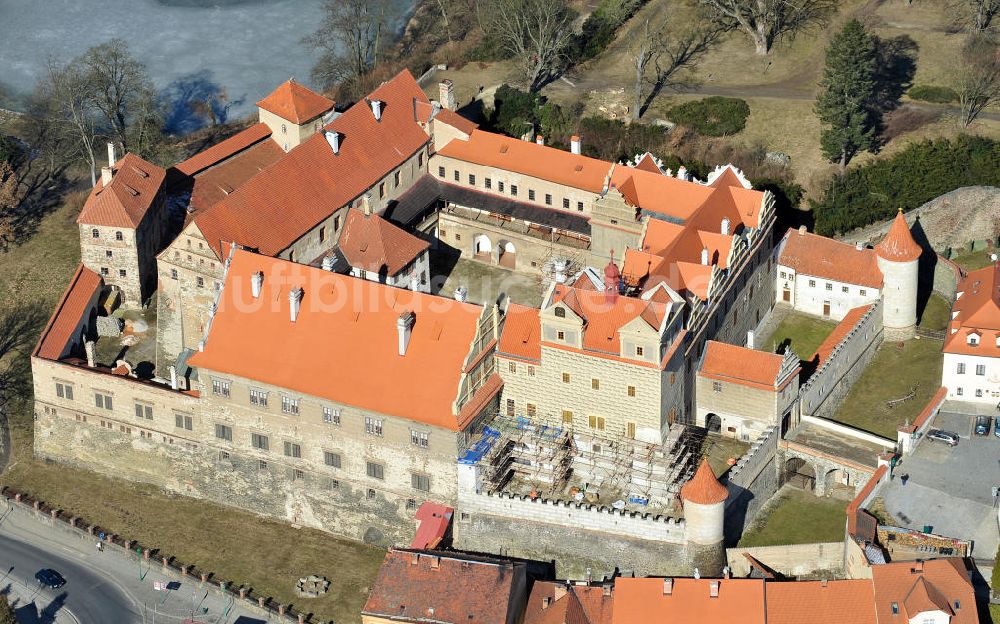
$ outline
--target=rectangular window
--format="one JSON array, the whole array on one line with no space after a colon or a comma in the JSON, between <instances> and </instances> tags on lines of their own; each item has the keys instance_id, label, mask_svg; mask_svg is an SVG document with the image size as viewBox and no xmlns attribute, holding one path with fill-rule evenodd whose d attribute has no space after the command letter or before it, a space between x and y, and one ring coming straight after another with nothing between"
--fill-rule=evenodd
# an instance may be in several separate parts
<instances>
[{"instance_id":1,"label":"rectangular window","mask_svg":"<svg viewBox=\"0 0 1000 624\"><path fill-rule=\"evenodd\" d=\"M438 174L440 178L444 178L446 174L446 172L445 167L441 166L439 166L438 170Z\"/></svg>"},{"instance_id":2,"label":"rectangular window","mask_svg":"<svg viewBox=\"0 0 1000 624\"><path fill-rule=\"evenodd\" d=\"M257 467L259 471L267 471L268 469L268 463L264 460L258 460Z\"/></svg>"},{"instance_id":3,"label":"rectangular window","mask_svg":"<svg viewBox=\"0 0 1000 624\"><path fill-rule=\"evenodd\" d=\"M373 500L375 499L377 495L375 490L370 488L367 491L366 498L369 500Z\"/></svg>"},{"instance_id":4,"label":"rectangular window","mask_svg":"<svg viewBox=\"0 0 1000 624\"><path fill-rule=\"evenodd\" d=\"M325 465L331 467L335 468L340 469L342 465L341 460L341 455L338 453L328 451L324 451L324 461Z\"/></svg>"},{"instance_id":5,"label":"rectangular window","mask_svg":"<svg viewBox=\"0 0 1000 624\"><path fill-rule=\"evenodd\" d=\"M430 478L428 475L413 473L411 476L411 484L414 489L425 492L430 491Z\"/></svg>"},{"instance_id":6,"label":"rectangular window","mask_svg":"<svg viewBox=\"0 0 1000 624\"><path fill-rule=\"evenodd\" d=\"M325 241L326 237L326 231L325 226L321 226L318 233L319 237L319 242L322 243Z\"/></svg>"},{"instance_id":7,"label":"rectangular window","mask_svg":"<svg viewBox=\"0 0 1000 624\"><path fill-rule=\"evenodd\" d=\"M502 193L504 190L504 188L505 186L503 181L499 181L498 184L498 191Z\"/></svg>"},{"instance_id":8,"label":"rectangular window","mask_svg":"<svg viewBox=\"0 0 1000 624\"><path fill-rule=\"evenodd\" d=\"M605 418L601 416L596 416L590 415L588 424L590 428L597 431L605 431Z\"/></svg>"},{"instance_id":9,"label":"rectangular window","mask_svg":"<svg viewBox=\"0 0 1000 624\"><path fill-rule=\"evenodd\" d=\"M510 373L515 374L516 374L517 370L517 367L515 362L508 362L508 369Z\"/></svg>"},{"instance_id":10,"label":"rectangular window","mask_svg":"<svg viewBox=\"0 0 1000 624\"><path fill-rule=\"evenodd\" d=\"M178 280L178 273L177 269L170 269L170 276L172 280Z\"/></svg>"},{"instance_id":11,"label":"rectangular window","mask_svg":"<svg viewBox=\"0 0 1000 624\"><path fill-rule=\"evenodd\" d=\"M139 403L135 403L135 410L136 418L139 419L153 420L153 409L151 405Z\"/></svg>"},{"instance_id":12,"label":"rectangular window","mask_svg":"<svg viewBox=\"0 0 1000 624\"><path fill-rule=\"evenodd\" d=\"M866 296L866 290L864 289L860 289L859 294L862 296Z\"/></svg>"},{"instance_id":13,"label":"rectangular window","mask_svg":"<svg viewBox=\"0 0 1000 624\"><path fill-rule=\"evenodd\" d=\"M847 286L842 286L842 292L844 293L848 293L849 291L849 287Z\"/></svg>"},{"instance_id":14,"label":"rectangular window","mask_svg":"<svg viewBox=\"0 0 1000 624\"><path fill-rule=\"evenodd\" d=\"M713 382L713 392L717 392L717 393L722 391L722 386L721 382Z\"/></svg>"},{"instance_id":15,"label":"rectangular window","mask_svg":"<svg viewBox=\"0 0 1000 624\"><path fill-rule=\"evenodd\" d=\"M381 480L384 480L384 465L374 462L368 461L366 464L366 472L368 477Z\"/></svg>"},{"instance_id":16,"label":"rectangular window","mask_svg":"<svg viewBox=\"0 0 1000 624\"><path fill-rule=\"evenodd\" d=\"M384 198L385 192L385 183L381 182L378 187L379 193L379 199Z\"/></svg>"},{"instance_id":17,"label":"rectangular window","mask_svg":"<svg viewBox=\"0 0 1000 624\"><path fill-rule=\"evenodd\" d=\"M287 457L297 458L301 458L301 447L299 444L287 441L285 441L283 447L284 445L284 455Z\"/></svg>"},{"instance_id":18,"label":"rectangular window","mask_svg":"<svg viewBox=\"0 0 1000 624\"><path fill-rule=\"evenodd\" d=\"M644 348L641 346L636 346L635 349L635 355L638 357L642 357L644 354Z\"/></svg>"},{"instance_id":19,"label":"rectangular window","mask_svg":"<svg viewBox=\"0 0 1000 624\"><path fill-rule=\"evenodd\" d=\"M633 422L626 422L626 436L631 439L634 439L636 434L636 424Z\"/></svg>"},{"instance_id":20,"label":"rectangular window","mask_svg":"<svg viewBox=\"0 0 1000 624\"><path fill-rule=\"evenodd\" d=\"M56 393L59 398L64 398L68 400L73 400L73 387L72 385L56 382Z\"/></svg>"},{"instance_id":21,"label":"rectangular window","mask_svg":"<svg viewBox=\"0 0 1000 624\"><path fill-rule=\"evenodd\" d=\"M383 433L383 420L365 416L365 430L366 434L382 437Z\"/></svg>"},{"instance_id":22,"label":"rectangular window","mask_svg":"<svg viewBox=\"0 0 1000 624\"><path fill-rule=\"evenodd\" d=\"M577 202L577 210L582 212L584 209L584 204L581 200L580 202Z\"/></svg>"},{"instance_id":23,"label":"rectangular window","mask_svg":"<svg viewBox=\"0 0 1000 624\"><path fill-rule=\"evenodd\" d=\"M326 406L323 406L323 422L327 424L331 424L339 426L341 423L341 410Z\"/></svg>"},{"instance_id":24,"label":"rectangular window","mask_svg":"<svg viewBox=\"0 0 1000 624\"><path fill-rule=\"evenodd\" d=\"M453 177L455 182L459 182L460 180L460 172L456 169L454 172Z\"/></svg>"},{"instance_id":25,"label":"rectangular window","mask_svg":"<svg viewBox=\"0 0 1000 624\"><path fill-rule=\"evenodd\" d=\"M535 200L535 193L534 189L529 189L528 192L528 198L531 202Z\"/></svg>"},{"instance_id":26,"label":"rectangular window","mask_svg":"<svg viewBox=\"0 0 1000 624\"><path fill-rule=\"evenodd\" d=\"M251 443L252 447L256 449L265 451L269 450L269 443L268 436L262 434L252 433L251 436Z\"/></svg>"},{"instance_id":27,"label":"rectangular window","mask_svg":"<svg viewBox=\"0 0 1000 624\"><path fill-rule=\"evenodd\" d=\"M567 211L570 207L570 202L569 198L563 198L562 203L562 205L563 209L567 209Z\"/></svg>"},{"instance_id":28,"label":"rectangular window","mask_svg":"<svg viewBox=\"0 0 1000 624\"><path fill-rule=\"evenodd\" d=\"M786 279L787 277L786 273L784 271L780 271L779 274L781 279Z\"/></svg>"},{"instance_id":29,"label":"rectangular window","mask_svg":"<svg viewBox=\"0 0 1000 624\"><path fill-rule=\"evenodd\" d=\"M536 408L535 404L527 403L526 406L526 413L529 418L532 418L536 416Z\"/></svg>"},{"instance_id":30,"label":"rectangular window","mask_svg":"<svg viewBox=\"0 0 1000 624\"><path fill-rule=\"evenodd\" d=\"M127 271L124 269L119 269L119 275L121 278L125 278L127 275Z\"/></svg>"},{"instance_id":31,"label":"rectangular window","mask_svg":"<svg viewBox=\"0 0 1000 624\"><path fill-rule=\"evenodd\" d=\"M226 425L220 424L215 424L215 434L216 438L229 442L232 442L233 438L233 432L231 427Z\"/></svg>"},{"instance_id":32,"label":"rectangular window","mask_svg":"<svg viewBox=\"0 0 1000 624\"><path fill-rule=\"evenodd\" d=\"M600 380L596 378L592 378L592 389L595 390L599 390L600 388Z\"/></svg>"},{"instance_id":33,"label":"rectangular window","mask_svg":"<svg viewBox=\"0 0 1000 624\"><path fill-rule=\"evenodd\" d=\"M956 393L958 396L962 396L963 394L963 389L962 387L958 387L956 391Z\"/></svg>"},{"instance_id":34,"label":"rectangular window","mask_svg":"<svg viewBox=\"0 0 1000 624\"><path fill-rule=\"evenodd\" d=\"M491 178L487 177L484 180L484 185L486 189L491 189L492 187L492 182Z\"/></svg>"},{"instance_id":35,"label":"rectangular window","mask_svg":"<svg viewBox=\"0 0 1000 624\"><path fill-rule=\"evenodd\" d=\"M510 186L510 191L512 196L517 196L518 192L518 188L515 184Z\"/></svg>"},{"instance_id":36,"label":"rectangular window","mask_svg":"<svg viewBox=\"0 0 1000 624\"><path fill-rule=\"evenodd\" d=\"M112 396L100 393L95 393L95 404L97 408L109 410L110 412L113 408Z\"/></svg>"},{"instance_id":37,"label":"rectangular window","mask_svg":"<svg viewBox=\"0 0 1000 624\"><path fill-rule=\"evenodd\" d=\"M429 444L429 435L427 432L423 432L415 430L411 430L411 444L423 448L427 448Z\"/></svg>"},{"instance_id":38,"label":"rectangular window","mask_svg":"<svg viewBox=\"0 0 1000 624\"><path fill-rule=\"evenodd\" d=\"M394 171L394 188L398 188L400 186L401 180L401 175L400 171L396 171L395 173Z\"/></svg>"},{"instance_id":39,"label":"rectangular window","mask_svg":"<svg viewBox=\"0 0 1000 624\"><path fill-rule=\"evenodd\" d=\"M227 398L230 398L230 383L231 382L217 379L212 379L212 388L213 394Z\"/></svg>"},{"instance_id":40,"label":"rectangular window","mask_svg":"<svg viewBox=\"0 0 1000 624\"><path fill-rule=\"evenodd\" d=\"M980 376L984 376L986 371L986 366L983 364L977 364L976 367L976 375Z\"/></svg>"},{"instance_id":41,"label":"rectangular window","mask_svg":"<svg viewBox=\"0 0 1000 624\"><path fill-rule=\"evenodd\" d=\"M475 186L476 182L476 178L474 174L468 174L468 182L470 186Z\"/></svg>"},{"instance_id":42,"label":"rectangular window","mask_svg":"<svg viewBox=\"0 0 1000 624\"><path fill-rule=\"evenodd\" d=\"M282 395L282 412L287 414L298 415L299 413L299 399Z\"/></svg>"},{"instance_id":43,"label":"rectangular window","mask_svg":"<svg viewBox=\"0 0 1000 624\"><path fill-rule=\"evenodd\" d=\"M630 397L635 397L636 395L636 390L635 386L627 386L627 395Z\"/></svg>"},{"instance_id":44,"label":"rectangular window","mask_svg":"<svg viewBox=\"0 0 1000 624\"><path fill-rule=\"evenodd\" d=\"M573 424L573 415L572 411L566 410L562 410L562 422L565 424Z\"/></svg>"},{"instance_id":45,"label":"rectangular window","mask_svg":"<svg viewBox=\"0 0 1000 624\"><path fill-rule=\"evenodd\" d=\"M250 389L249 394L251 405L262 408L266 408L268 404L267 399L268 394L266 391L255 389Z\"/></svg>"},{"instance_id":46,"label":"rectangular window","mask_svg":"<svg viewBox=\"0 0 1000 624\"><path fill-rule=\"evenodd\" d=\"M508 417L515 417L515 400L508 398L506 401L506 413Z\"/></svg>"},{"instance_id":47,"label":"rectangular window","mask_svg":"<svg viewBox=\"0 0 1000 624\"><path fill-rule=\"evenodd\" d=\"M527 367L527 371L528 377L533 377L535 373L535 369L534 366L529 366Z\"/></svg>"},{"instance_id":48,"label":"rectangular window","mask_svg":"<svg viewBox=\"0 0 1000 624\"><path fill-rule=\"evenodd\" d=\"M100 272L102 276L108 276L109 274L109 269L106 267L101 267Z\"/></svg>"},{"instance_id":49,"label":"rectangular window","mask_svg":"<svg viewBox=\"0 0 1000 624\"><path fill-rule=\"evenodd\" d=\"M828 282L825 285L825 290L830 291L832 291L832 284Z\"/></svg>"},{"instance_id":50,"label":"rectangular window","mask_svg":"<svg viewBox=\"0 0 1000 624\"><path fill-rule=\"evenodd\" d=\"M957 374L965 374L966 367L965 363L958 363L957 366Z\"/></svg>"},{"instance_id":51,"label":"rectangular window","mask_svg":"<svg viewBox=\"0 0 1000 624\"><path fill-rule=\"evenodd\" d=\"M193 420L192 416L183 414L175 413L175 427L187 430L193 430Z\"/></svg>"},{"instance_id":52,"label":"rectangular window","mask_svg":"<svg viewBox=\"0 0 1000 624\"><path fill-rule=\"evenodd\" d=\"M808 283L809 287L815 287L816 285L816 281L814 280L809 280Z\"/></svg>"},{"instance_id":53,"label":"rectangular window","mask_svg":"<svg viewBox=\"0 0 1000 624\"><path fill-rule=\"evenodd\" d=\"M563 371L562 376L562 382L565 383L570 383L571 378L569 373Z\"/></svg>"},{"instance_id":54,"label":"rectangular window","mask_svg":"<svg viewBox=\"0 0 1000 624\"><path fill-rule=\"evenodd\" d=\"M546 195L545 193L545 204L551 206L552 204L552 195L547 193Z\"/></svg>"},{"instance_id":55,"label":"rectangular window","mask_svg":"<svg viewBox=\"0 0 1000 624\"><path fill-rule=\"evenodd\" d=\"M112 250L106 250L106 257L108 258L112 258L113 256L113 254Z\"/></svg>"}]
</instances>

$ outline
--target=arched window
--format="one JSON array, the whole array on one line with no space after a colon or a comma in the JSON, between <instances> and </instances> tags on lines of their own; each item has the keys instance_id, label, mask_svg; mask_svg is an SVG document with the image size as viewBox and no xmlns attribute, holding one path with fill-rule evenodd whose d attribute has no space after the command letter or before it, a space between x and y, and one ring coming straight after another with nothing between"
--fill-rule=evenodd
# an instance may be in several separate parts
<instances>
[{"instance_id":1,"label":"arched window","mask_svg":"<svg viewBox=\"0 0 1000 624\"><path fill-rule=\"evenodd\" d=\"M282 124L281 128L282 132L282 134L286 134L287 132L287 128L285 124Z\"/></svg>"},{"instance_id":2,"label":"arched window","mask_svg":"<svg viewBox=\"0 0 1000 624\"><path fill-rule=\"evenodd\" d=\"M554 315L559 318L565 318L566 314L564 308L559 307L554 310Z\"/></svg>"}]
</instances>

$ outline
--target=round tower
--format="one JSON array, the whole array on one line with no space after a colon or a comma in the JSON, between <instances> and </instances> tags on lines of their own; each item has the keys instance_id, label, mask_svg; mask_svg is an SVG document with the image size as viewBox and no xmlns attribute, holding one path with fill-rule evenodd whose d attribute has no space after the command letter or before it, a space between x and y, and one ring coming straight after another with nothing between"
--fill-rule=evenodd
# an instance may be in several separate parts
<instances>
[{"instance_id":1,"label":"round tower","mask_svg":"<svg viewBox=\"0 0 1000 624\"><path fill-rule=\"evenodd\" d=\"M882 290L884 335L889 340L905 340L914 337L917 318L918 263L923 249L915 242L900 208L885 238L876 246L877 264L883 276L883 285Z\"/></svg>"},{"instance_id":2,"label":"round tower","mask_svg":"<svg viewBox=\"0 0 1000 624\"><path fill-rule=\"evenodd\" d=\"M725 502L728 496L728 490L716 477L707 459L703 460L693 477L679 490L684 511L685 533L689 558L694 567L704 576L718 576L725 564L724 537Z\"/></svg>"}]
</instances>

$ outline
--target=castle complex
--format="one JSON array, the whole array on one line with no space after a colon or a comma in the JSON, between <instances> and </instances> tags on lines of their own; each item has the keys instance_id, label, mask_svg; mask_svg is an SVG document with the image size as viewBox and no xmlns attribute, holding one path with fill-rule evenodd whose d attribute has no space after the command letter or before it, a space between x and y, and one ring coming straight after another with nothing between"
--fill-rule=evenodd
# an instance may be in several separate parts
<instances>
[{"instance_id":1,"label":"castle complex","mask_svg":"<svg viewBox=\"0 0 1000 624\"><path fill-rule=\"evenodd\" d=\"M749 440L795 426L799 412L799 362L795 354L752 351L754 334L777 300L835 320L876 301L886 333L902 339L914 334L918 249L900 217L876 250L860 249L792 230L775 246L773 197L757 190L732 166L719 167L702 182L664 170L649 153L621 165L583 156L579 136L568 151L487 132L457 114L448 81L432 102L405 70L345 110L291 80L259 102L259 123L165 171L131 154L110 159L79 217L82 262L34 351L36 454L379 545L410 541L418 508L428 500L457 508L457 537L474 544L525 505L534 505L541 523L567 523L573 506L583 506L611 532L632 521L620 550L637 552L650 534L681 560L719 569L727 491L689 439L693 424ZM435 294L433 260L445 251L499 270L537 276L546 284L538 309L507 298L476 302Z\"/></svg>"}]
</instances>

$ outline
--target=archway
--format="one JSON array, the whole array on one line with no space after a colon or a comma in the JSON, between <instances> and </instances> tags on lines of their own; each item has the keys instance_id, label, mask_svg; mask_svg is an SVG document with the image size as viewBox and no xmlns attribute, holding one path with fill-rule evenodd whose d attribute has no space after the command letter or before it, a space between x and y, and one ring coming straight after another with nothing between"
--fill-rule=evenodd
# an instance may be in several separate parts
<instances>
[{"instance_id":1,"label":"archway","mask_svg":"<svg viewBox=\"0 0 1000 624\"><path fill-rule=\"evenodd\" d=\"M794 456L786 461L784 467L783 481L788 484L804 490L811 491L815 490L816 472L812 465L802 459Z\"/></svg>"},{"instance_id":2,"label":"archway","mask_svg":"<svg viewBox=\"0 0 1000 624\"><path fill-rule=\"evenodd\" d=\"M476 259L488 262L490 261L493 248L492 243L487 235L482 234L475 236L473 243L473 252Z\"/></svg>"},{"instance_id":3,"label":"archway","mask_svg":"<svg viewBox=\"0 0 1000 624\"><path fill-rule=\"evenodd\" d=\"M824 477L825 495L850 500L854 494L854 489L851 483L850 475L845 469L837 468L838 469L829 470Z\"/></svg>"},{"instance_id":4,"label":"archway","mask_svg":"<svg viewBox=\"0 0 1000 624\"><path fill-rule=\"evenodd\" d=\"M707 430L711 433L719 433L721 430L721 419L718 415L713 413L709 413L706 417L705 425Z\"/></svg>"},{"instance_id":5,"label":"archway","mask_svg":"<svg viewBox=\"0 0 1000 624\"><path fill-rule=\"evenodd\" d=\"M516 265L516 250L514 245L511 241L500 240L497 245L498 251L498 262L500 266L511 269L515 269Z\"/></svg>"}]
</instances>

